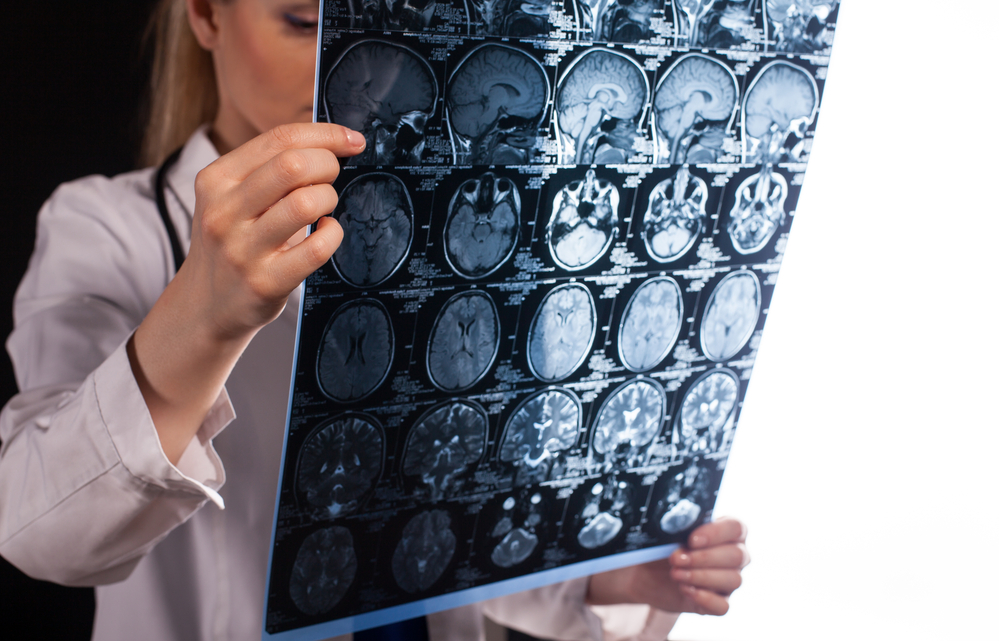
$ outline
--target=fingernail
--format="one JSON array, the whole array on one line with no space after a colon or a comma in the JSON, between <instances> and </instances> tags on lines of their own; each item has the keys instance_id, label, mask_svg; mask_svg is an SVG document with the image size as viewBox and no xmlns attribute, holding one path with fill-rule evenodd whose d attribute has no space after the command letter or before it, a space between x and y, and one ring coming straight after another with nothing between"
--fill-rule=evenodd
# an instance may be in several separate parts
<instances>
[{"instance_id":1,"label":"fingernail","mask_svg":"<svg viewBox=\"0 0 999 641\"><path fill-rule=\"evenodd\" d=\"M692 577L692 572L687 570L683 570L673 569L673 576L675 580L686 582L684 581L689 581Z\"/></svg>"},{"instance_id":2,"label":"fingernail","mask_svg":"<svg viewBox=\"0 0 999 641\"><path fill-rule=\"evenodd\" d=\"M684 566L690 564L690 558L688 554L682 553L674 557L674 564Z\"/></svg>"},{"instance_id":3,"label":"fingernail","mask_svg":"<svg viewBox=\"0 0 999 641\"><path fill-rule=\"evenodd\" d=\"M704 546L707 542L706 537L700 534L696 534L690 537L690 543L691 547L700 547Z\"/></svg>"},{"instance_id":4,"label":"fingernail","mask_svg":"<svg viewBox=\"0 0 999 641\"><path fill-rule=\"evenodd\" d=\"M364 145L365 141L364 136L360 133L356 131L352 130L347 130L347 138L349 143L354 146L360 146Z\"/></svg>"}]
</instances>

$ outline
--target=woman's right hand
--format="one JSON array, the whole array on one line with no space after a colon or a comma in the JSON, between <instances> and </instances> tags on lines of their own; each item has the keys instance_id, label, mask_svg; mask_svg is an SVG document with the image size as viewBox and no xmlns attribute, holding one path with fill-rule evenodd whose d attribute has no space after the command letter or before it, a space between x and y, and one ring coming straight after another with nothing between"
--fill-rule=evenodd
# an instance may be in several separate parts
<instances>
[{"instance_id":1,"label":"woman's right hand","mask_svg":"<svg viewBox=\"0 0 999 641\"><path fill-rule=\"evenodd\" d=\"M218 396L233 366L257 331L280 315L292 290L330 258L342 239L342 230L336 220L326 216L335 206L338 198L331 184L340 173L337 158L355 155L365 148L362 135L334 124L295 124L281 126L254 138L203 169L195 181L196 201L190 253L179 271L135 333L128 347L132 368L168 458L176 464ZM317 230L298 243L307 227L318 220Z\"/></svg>"}]
</instances>

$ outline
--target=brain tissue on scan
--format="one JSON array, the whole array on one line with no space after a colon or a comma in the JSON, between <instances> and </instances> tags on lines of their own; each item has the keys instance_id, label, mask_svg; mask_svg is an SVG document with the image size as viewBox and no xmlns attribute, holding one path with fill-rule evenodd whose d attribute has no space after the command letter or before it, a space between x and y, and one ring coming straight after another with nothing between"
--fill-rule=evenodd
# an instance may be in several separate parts
<instances>
[{"instance_id":1,"label":"brain tissue on scan","mask_svg":"<svg viewBox=\"0 0 999 641\"><path fill-rule=\"evenodd\" d=\"M728 274L720 281L710 295L701 320L700 335L702 351L710 360L718 362L730 359L743 349L755 330L759 319L761 304L761 291L759 279L754 273L747 271L739 271Z\"/></svg>"},{"instance_id":2,"label":"brain tissue on scan","mask_svg":"<svg viewBox=\"0 0 999 641\"><path fill-rule=\"evenodd\" d=\"M451 495L456 485L456 478L463 474L481 458L484 451L488 424L485 409L468 401L457 401L447 403L431 410L418 420L408 436L403 457L403 474L418 477L434 501Z\"/></svg>"},{"instance_id":3,"label":"brain tissue on scan","mask_svg":"<svg viewBox=\"0 0 999 641\"><path fill-rule=\"evenodd\" d=\"M509 496L502 505L502 513L491 533L492 537L501 539L492 552L491 559L496 566L503 568L509 568L524 562L528 559L537 547L539 540L536 530L542 523L547 507L543 501L540 493L535 492L528 497L523 491L518 499Z\"/></svg>"},{"instance_id":4,"label":"brain tissue on scan","mask_svg":"<svg viewBox=\"0 0 999 641\"><path fill-rule=\"evenodd\" d=\"M640 42L653 36L651 29L652 19L664 9L664 0L574 0L575 12L580 23L580 38L597 42L634 43Z\"/></svg>"},{"instance_id":5,"label":"brain tissue on scan","mask_svg":"<svg viewBox=\"0 0 999 641\"><path fill-rule=\"evenodd\" d=\"M487 172L476 178L467 180L459 186L451 200L443 233L446 259L457 274L470 279L482 278L492 273L510 258L515 248L520 230L521 201L518 188L512 180Z\"/></svg>"},{"instance_id":6,"label":"brain tissue on scan","mask_svg":"<svg viewBox=\"0 0 999 641\"><path fill-rule=\"evenodd\" d=\"M548 389L534 394L521 403L509 419L501 445L499 457L501 461L512 464L519 469L514 484L518 486L548 480L559 454L575 445L581 428L581 408L579 400L570 391L559 389Z\"/></svg>"},{"instance_id":7,"label":"brain tissue on scan","mask_svg":"<svg viewBox=\"0 0 999 641\"><path fill-rule=\"evenodd\" d=\"M583 525L577 535L577 541L582 547L591 550L607 545L619 534L624 525L623 517L631 502L630 489L628 483L611 480L605 485L598 482L590 489L590 496L580 515Z\"/></svg>"},{"instance_id":8,"label":"brain tissue on scan","mask_svg":"<svg viewBox=\"0 0 999 641\"><path fill-rule=\"evenodd\" d=\"M448 83L446 101L449 126L456 165L526 164L532 161L540 123L543 118L549 95L549 82L540 63L519 49L500 44L485 44L474 50L460 62Z\"/></svg>"},{"instance_id":9,"label":"brain tissue on scan","mask_svg":"<svg viewBox=\"0 0 999 641\"><path fill-rule=\"evenodd\" d=\"M590 49L575 60L563 75L556 91L555 108L558 125L556 129L559 145L559 164L624 164L636 151L636 143L641 137L641 123L650 92L648 78L635 60L621 53L605 49Z\"/></svg>"},{"instance_id":10,"label":"brain tissue on scan","mask_svg":"<svg viewBox=\"0 0 999 641\"><path fill-rule=\"evenodd\" d=\"M772 38L776 43L776 51L791 53L814 53L821 52L829 48L833 42L834 12L839 5L839 0L766 0L765 4L768 21L773 34Z\"/></svg>"},{"instance_id":11,"label":"brain tissue on scan","mask_svg":"<svg viewBox=\"0 0 999 641\"><path fill-rule=\"evenodd\" d=\"M392 556L392 571L398 585L407 592L412 593L421 592L431 587L444 573L454 554L456 546L456 538L450 527L451 520L447 512L440 510L424 511L411 519L403 529L401 538Z\"/></svg>"},{"instance_id":12,"label":"brain tissue on scan","mask_svg":"<svg viewBox=\"0 0 999 641\"><path fill-rule=\"evenodd\" d=\"M469 291L455 294L444 304L436 319L429 341L428 369L432 382L443 390L454 392L468 389L479 381L488 371L498 353L500 323L495 304L487 293L479 291Z\"/></svg>"},{"instance_id":13,"label":"brain tissue on scan","mask_svg":"<svg viewBox=\"0 0 999 641\"><path fill-rule=\"evenodd\" d=\"M578 283L568 283L557 287L548 293L541 303L532 321L528 334L528 361L532 372L542 381L552 382L566 378L582 365L592 345L596 330L596 309L592 295L586 287Z\"/></svg>"},{"instance_id":14,"label":"brain tissue on scan","mask_svg":"<svg viewBox=\"0 0 999 641\"><path fill-rule=\"evenodd\" d=\"M292 567L289 588L290 597L297 608L305 614L313 616L328 612L340 602L354 580L358 565L350 532L346 528L337 526L319 530L311 534L303 541Z\"/></svg>"},{"instance_id":15,"label":"brain tissue on scan","mask_svg":"<svg viewBox=\"0 0 999 641\"><path fill-rule=\"evenodd\" d=\"M626 383L614 390L601 407L594 422L592 437L592 444L595 452L612 462L623 460L630 468L642 464L642 456L646 448L658 434L665 414L665 396L661 386L651 379L638 379Z\"/></svg>"},{"instance_id":16,"label":"brain tissue on scan","mask_svg":"<svg viewBox=\"0 0 999 641\"><path fill-rule=\"evenodd\" d=\"M618 334L618 343L621 360L628 369L638 372L652 369L665 358L675 343L679 335L683 316L683 303L679 285L671 277L663 276L648 280L635 291L625 308Z\"/></svg>"},{"instance_id":17,"label":"brain tissue on scan","mask_svg":"<svg viewBox=\"0 0 999 641\"><path fill-rule=\"evenodd\" d=\"M412 202L406 186L396 177L382 172L369 172L355 179L344 188L334 214L343 229L343 239L332 260L339 273L347 283L356 287L371 287L384 282L400 267L408 252L413 237L414 215Z\"/></svg>"},{"instance_id":18,"label":"brain tissue on scan","mask_svg":"<svg viewBox=\"0 0 999 641\"><path fill-rule=\"evenodd\" d=\"M527 37L538 35L548 35L551 28L549 18L552 8L552 0L525 0L516 2L508 0L468 0L465 4L468 11L469 32L478 36L488 35L495 36Z\"/></svg>"},{"instance_id":19,"label":"brain tissue on scan","mask_svg":"<svg viewBox=\"0 0 999 641\"><path fill-rule=\"evenodd\" d=\"M388 312L381 303L368 299L347 302L335 311L322 338L317 365L320 388L331 399L342 402L350 402L362 399L377 389L386 378L392 363L394 351L394 335Z\"/></svg>"},{"instance_id":20,"label":"brain tissue on scan","mask_svg":"<svg viewBox=\"0 0 999 641\"><path fill-rule=\"evenodd\" d=\"M701 515L703 509L701 504L710 499L709 474L700 465L699 459L695 458L686 468L678 473L668 481L667 490L667 501L671 506L662 516L659 521L659 526L662 531L668 534L675 535L693 526Z\"/></svg>"},{"instance_id":21,"label":"brain tissue on scan","mask_svg":"<svg viewBox=\"0 0 999 641\"><path fill-rule=\"evenodd\" d=\"M316 430L305 441L300 451L296 476L297 489L304 494L308 503L323 510L330 519L355 510L359 502L379 478L382 468L384 441L381 429L367 416L349 414L334 419Z\"/></svg>"},{"instance_id":22,"label":"brain tissue on scan","mask_svg":"<svg viewBox=\"0 0 999 641\"><path fill-rule=\"evenodd\" d=\"M719 61L701 54L687 54L671 66L660 80L656 89L653 103L656 162L660 164L708 163L720 161L726 139L729 135L728 128L738 100L737 82L733 71Z\"/></svg>"},{"instance_id":23,"label":"brain tissue on scan","mask_svg":"<svg viewBox=\"0 0 999 641\"><path fill-rule=\"evenodd\" d=\"M610 181L597 177L593 169L588 169L583 180L571 181L556 194L552 206L553 214L546 229L546 241L553 258L560 267L570 271L585 269L593 264L605 254L618 234L618 214L620 199L617 187Z\"/></svg>"},{"instance_id":24,"label":"brain tissue on scan","mask_svg":"<svg viewBox=\"0 0 999 641\"><path fill-rule=\"evenodd\" d=\"M345 4L350 16L350 28L386 31L421 31L427 29L433 18L437 4L435 0L347 0Z\"/></svg>"},{"instance_id":25,"label":"brain tissue on scan","mask_svg":"<svg viewBox=\"0 0 999 641\"><path fill-rule=\"evenodd\" d=\"M653 188L645 215L641 234L647 251L652 259L661 263L669 263L682 257L692 248L698 237L705 230L707 217L706 210L708 188L704 180L691 174L687 165L682 165L673 176L662 181Z\"/></svg>"},{"instance_id":26,"label":"brain tissue on scan","mask_svg":"<svg viewBox=\"0 0 999 641\"><path fill-rule=\"evenodd\" d=\"M744 98L742 117L744 163L750 164L781 162L789 152L796 156L795 150L786 150L787 140L792 133L801 139L815 116L818 104L818 89L814 78L801 67L782 61L768 63L752 82Z\"/></svg>"},{"instance_id":27,"label":"brain tissue on scan","mask_svg":"<svg viewBox=\"0 0 999 641\"><path fill-rule=\"evenodd\" d=\"M344 161L350 165L417 165L421 163L427 122L434 112L438 96L437 84L429 63L411 49L388 42L369 40L351 45L331 69L325 84L325 106L329 121L362 132L368 144L363 152Z\"/></svg>"},{"instance_id":28,"label":"brain tissue on scan","mask_svg":"<svg viewBox=\"0 0 999 641\"><path fill-rule=\"evenodd\" d=\"M736 47L752 39L751 32L755 23L754 14L758 0L673 0L678 45L706 48L726 49Z\"/></svg>"},{"instance_id":29,"label":"brain tissue on scan","mask_svg":"<svg viewBox=\"0 0 999 641\"><path fill-rule=\"evenodd\" d=\"M698 453L713 453L722 450L731 439L739 390L738 379L734 373L726 369L717 369L701 375L688 390L681 403L677 449L685 454Z\"/></svg>"}]
</instances>

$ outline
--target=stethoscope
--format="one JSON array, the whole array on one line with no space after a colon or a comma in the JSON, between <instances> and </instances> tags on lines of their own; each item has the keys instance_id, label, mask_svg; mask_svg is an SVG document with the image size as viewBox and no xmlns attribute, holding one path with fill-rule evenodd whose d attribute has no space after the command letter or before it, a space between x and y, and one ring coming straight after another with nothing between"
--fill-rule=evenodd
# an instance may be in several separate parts
<instances>
[{"instance_id":1,"label":"stethoscope","mask_svg":"<svg viewBox=\"0 0 999 641\"><path fill-rule=\"evenodd\" d=\"M157 210L166 230L170 243L173 259L175 274L183 263L185 256L175 227L170 218L169 212L166 201L166 176L169 170L177 161L183 149L181 146L167 157L159 167L155 175L154 184Z\"/></svg>"}]
</instances>

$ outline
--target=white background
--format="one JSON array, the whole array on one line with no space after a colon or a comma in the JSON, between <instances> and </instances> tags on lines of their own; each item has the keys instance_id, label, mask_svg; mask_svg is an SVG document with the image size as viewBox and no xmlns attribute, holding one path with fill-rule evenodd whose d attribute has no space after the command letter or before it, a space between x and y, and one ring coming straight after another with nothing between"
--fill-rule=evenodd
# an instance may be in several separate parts
<instances>
[{"instance_id":1,"label":"white background","mask_svg":"<svg viewBox=\"0 0 999 641\"><path fill-rule=\"evenodd\" d=\"M999 108L999 2L844 0L815 141L788 248L715 515L737 515L749 524L752 562L725 618L683 616L670 638L684 640L999 639L999 484L996 479L999 439L999 317L999 203Z\"/></svg>"}]
</instances>

